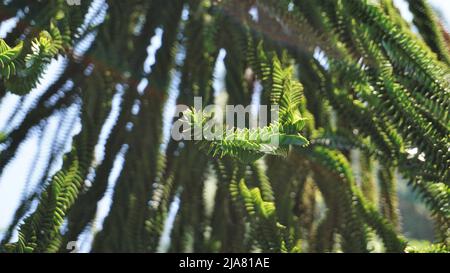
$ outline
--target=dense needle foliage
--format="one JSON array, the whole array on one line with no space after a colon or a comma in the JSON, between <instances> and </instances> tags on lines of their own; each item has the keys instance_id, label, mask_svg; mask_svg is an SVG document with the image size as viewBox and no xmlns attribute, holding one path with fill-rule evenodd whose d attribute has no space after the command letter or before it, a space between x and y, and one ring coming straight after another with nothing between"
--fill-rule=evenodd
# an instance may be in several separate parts
<instances>
[{"instance_id":1,"label":"dense needle foliage","mask_svg":"<svg viewBox=\"0 0 450 273\"><path fill-rule=\"evenodd\" d=\"M0 252L66 252L68 243L92 235L91 252L155 252L166 248L171 252L372 252L374 242L381 242L385 252L447 252L450 246L450 128L449 35L426 0L407 0L414 22L406 22L392 0L135 0L78 1L53 0L45 1L0 0L0 22L12 26L0 42L0 99L20 95L20 102L32 98L31 108L17 103L9 121L22 114L21 123L0 129L0 173L4 173L23 143L36 132L43 138L51 118L58 117L59 123L50 145L40 143L38 161L47 160L37 183L28 183L11 223L1 239ZM173 94L177 103L193 107L195 97L202 97L204 105L225 100L228 105L248 105L255 101L280 107L280 121L261 129L231 128L231 134L253 136L253 140L179 141L164 136L164 124L174 122L163 113ZM396 188L401 177L422 197L432 215L437 234L435 242L425 249L412 248L402 234ZM108 192L112 192L112 203L102 225L97 224L99 202ZM216 74L218 63L224 66L223 90L214 90L214 82L223 80ZM192 108L185 112L193 126L205 124ZM280 147L268 147L262 137L268 135L280 138ZM161 45L153 55L148 48L159 34ZM60 71L47 70L56 59L63 65ZM169 232L170 241L161 240L164 231ZM43 91L34 95L42 83L48 83ZM180 204L178 210L171 209L174 203ZM149 67L148 57L155 58ZM72 128L80 126L74 135Z\"/></svg>"}]
</instances>

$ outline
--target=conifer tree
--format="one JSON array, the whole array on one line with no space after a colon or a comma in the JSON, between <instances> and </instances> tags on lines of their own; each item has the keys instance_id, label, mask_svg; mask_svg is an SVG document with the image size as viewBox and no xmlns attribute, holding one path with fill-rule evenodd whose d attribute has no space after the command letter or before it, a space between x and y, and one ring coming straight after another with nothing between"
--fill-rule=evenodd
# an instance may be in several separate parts
<instances>
[{"instance_id":1,"label":"conifer tree","mask_svg":"<svg viewBox=\"0 0 450 273\"><path fill-rule=\"evenodd\" d=\"M42 1L0 0L0 26L7 30L0 40L0 114L7 123L0 131L0 174L4 176L10 163L22 155L18 149L34 135L51 141L40 141L34 164L44 165L38 176L31 167L21 199L8 228L1 237L0 252L67 252L68 243L92 236L88 249L93 252L156 252L165 249L170 252L370 252L373 241L381 242L385 252L448 252L450 248L450 43L445 25L426 0L407 0L413 21L406 21L392 0L119 0ZM173 103L187 105L183 121L192 128L207 126L208 113L194 107L194 97L201 97L205 106L224 99L228 105L249 105L254 101L280 109L278 120L260 128L228 128L220 140L176 140L165 133L177 121L166 111ZM413 248L402 231L397 194L398 183L405 179L427 206L436 227L436 240L426 248ZM106 196L112 196L105 220L98 217L100 202ZM9 98L16 98L18 102L9 113L5 110ZM161 240L164 230L170 234L169 243ZM279 141L276 147L267 142L272 137ZM220 64L224 67L223 77L217 74ZM57 129L51 129L51 120L57 120ZM223 90L216 90L217 81L223 85ZM172 209L174 202L179 204L179 210Z\"/></svg>"}]
</instances>

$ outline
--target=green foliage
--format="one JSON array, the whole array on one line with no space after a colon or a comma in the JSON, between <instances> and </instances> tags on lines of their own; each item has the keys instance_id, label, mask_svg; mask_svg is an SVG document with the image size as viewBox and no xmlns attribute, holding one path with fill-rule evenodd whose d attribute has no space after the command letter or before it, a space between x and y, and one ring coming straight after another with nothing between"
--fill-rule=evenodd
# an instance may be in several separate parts
<instances>
[{"instance_id":1,"label":"green foliage","mask_svg":"<svg viewBox=\"0 0 450 273\"><path fill-rule=\"evenodd\" d=\"M447 246L442 244L429 244L431 245L420 247L408 247L407 250L408 253L449 253L449 250Z\"/></svg>"},{"instance_id":2,"label":"green foliage","mask_svg":"<svg viewBox=\"0 0 450 273\"><path fill-rule=\"evenodd\" d=\"M288 237L286 227L282 225L277 221L275 205L274 202L267 202L262 199L260 188L249 189L246 185L244 180L241 180L236 189L231 189L232 196L236 198L239 196L242 200L253 225L254 226L253 235L258 244L263 252L298 252L300 249L296 245L289 249L290 243L285 241Z\"/></svg>"},{"instance_id":3,"label":"green foliage","mask_svg":"<svg viewBox=\"0 0 450 273\"><path fill-rule=\"evenodd\" d=\"M39 84L45 69L46 65L50 63L51 59L57 56L62 49L63 42L61 34L58 28L52 23L50 27L50 32L44 31L40 32L39 36L31 41L31 52L25 56L20 68L14 73L14 77L12 77L7 81L5 85L11 92L22 95L27 93Z\"/></svg>"},{"instance_id":4,"label":"green foliage","mask_svg":"<svg viewBox=\"0 0 450 273\"><path fill-rule=\"evenodd\" d=\"M2 75L4 78L9 79L10 76L15 74L16 72L16 66L15 61L21 52L23 46L22 42L13 48L9 47L3 39L0 39L0 60Z\"/></svg>"},{"instance_id":5,"label":"green foliage","mask_svg":"<svg viewBox=\"0 0 450 273\"><path fill-rule=\"evenodd\" d=\"M1 132L0 133L0 144L4 142L5 142L5 141L7 138L6 134L5 134Z\"/></svg>"},{"instance_id":6,"label":"green foliage","mask_svg":"<svg viewBox=\"0 0 450 273\"><path fill-rule=\"evenodd\" d=\"M19 102L5 116L5 127L0 129L0 174L4 175L10 162L23 155L21 147L32 135L40 138L34 166L45 166L39 175L32 166L17 211L0 244L1 252L66 252L67 243L93 235L91 252L373 252L372 246L382 244L382 252L450 252L450 125L449 114L450 100L448 34L427 1L408 1L419 34L414 33L392 0L331 0L199 1L193 0L113 1L97 6L91 1L82 1L80 6L68 6L65 0L27 1L3 1L0 22L13 18L18 21L0 42L0 99L5 103L12 94L21 96ZM402 234L397 193L398 183L405 179L426 204L435 225L435 241L420 245ZM205 105L247 105L256 102L278 111L278 118L265 126L256 127L246 124L241 128L224 126L215 113L193 107L194 96L201 96ZM183 114L183 133L193 140L166 139L166 125L176 125L167 114L173 101L189 107ZM113 203L103 223L96 215L100 200L109 193ZM47 71L49 63L64 55L61 71ZM44 81L49 84L42 93L27 95ZM171 230L165 230L167 221L174 217ZM164 233L170 233L170 242L160 240ZM18 230L18 240L11 241L12 234Z\"/></svg>"},{"instance_id":7,"label":"green foliage","mask_svg":"<svg viewBox=\"0 0 450 273\"><path fill-rule=\"evenodd\" d=\"M427 2L422 0L415 1L409 0L408 2L410 11L413 13L414 17L413 21L416 26L419 30L421 35L424 40L428 45L432 51L436 53L441 61L445 62L450 65L450 57L448 45L444 42L443 31L439 25L437 17Z\"/></svg>"}]
</instances>

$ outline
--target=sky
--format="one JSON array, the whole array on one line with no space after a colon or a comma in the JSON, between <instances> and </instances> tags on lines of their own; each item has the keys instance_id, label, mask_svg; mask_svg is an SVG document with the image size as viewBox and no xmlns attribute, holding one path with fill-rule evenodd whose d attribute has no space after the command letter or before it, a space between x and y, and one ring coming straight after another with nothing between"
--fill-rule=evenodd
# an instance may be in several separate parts
<instances>
[{"instance_id":1,"label":"sky","mask_svg":"<svg viewBox=\"0 0 450 273\"><path fill-rule=\"evenodd\" d=\"M34 130L24 144L19 148L17 156L4 170L0 178L0 239L2 232L9 224L20 199L23 193L24 188L35 185L44 167L42 163L49 156L44 153L36 161L36 156L38 153L39 142L43 141L44 146L50 146L59 121L59 116L49 118L46 124L45 130ZM24 113L20 114L17 118L11 121L8 119L16 105L20 102L19 96L10 95L1 101L0 106L0 131L16 126L24 116ZM100 224L103 217L107 215L111 201L111 197L113 185L119 174L121 164L123 163L123 157L119 156L115 162L115 172L111 175L109 183L108 193L100 202L98 214L99 214ZM154 61L154 55L161 44L161 38L162 32L160 29L152 39L148 49L149 55L145 63L147 73ZM450 0L430 0L430 2L444 17L448 27L450 20ZM26 109L32 105L34 100L39 97L48 85L51 84L51 80L46 80L39 86L22 102ZM174 104L176 98L178 82L174 81L171 85L171 90L168 105L165 109L167 117L170 115L170 105ZM52 62L47 71L50 73L60 73L65 63L63 58L60 58ZM405 0L394 0L395 4L399 7L403 15L408 21L412 21L412 16L409 12ZM0 38L4 37L8 29L14 24L14 20L0 25ZM223 65L224 52L221 52L220 58L216 66L216 73L224 70ZM75 119L75 126L66 126L66 130L72 135L76 133L79 129L79 125ZM220 81L220 77L217 77L214 86L216 92L224 86ZM114 121L117 110L113 110L108 120L110 127ZM74 116L78 109L77 105L67 110L70 115ZM113 109L117 108L121 97L117 96L113 102ZM62 159L53 168L55 172L62 163ZM99 157L102 157L103 150L99 149L96 152ZM175 202L170 209L177 211L177 205ZM71 148L69 142L63 150L67 151ZM164 129L166 135L170 128L166 125ZM85 238L86 246L92 238ZM27 176L30 170L33 170L31 177ZM103 142L107 134L102 135ZM27 186L27 181L31 181ZM147 84L143 81L142 85ZM102 1L96 0L97 3ZM167 237L168 233L163 236ZM78 49L82 51L86 49ZM87 251L87 247L83 248Z\"/></svg>"}]
</instances>

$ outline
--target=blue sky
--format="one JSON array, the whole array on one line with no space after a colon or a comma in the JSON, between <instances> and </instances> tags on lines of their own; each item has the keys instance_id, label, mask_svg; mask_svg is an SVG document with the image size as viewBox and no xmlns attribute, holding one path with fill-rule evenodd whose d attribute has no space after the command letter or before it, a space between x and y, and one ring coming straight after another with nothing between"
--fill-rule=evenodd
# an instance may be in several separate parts
<instances>
[{"instance_id":1,"label":"blue sky","mask_svg":"<svg viewBox=\"0 0 450 273\"><path fill-rule=\"evenodd\" d=\"M37 179L41 173L44 166L42 163L48 155L43 154L34 166L33 163L38 152L36 148L39 146L39 141L43 141L44 146L48 146L52 144L51 142L60 118L56 116L49 119L44 131L34 130L28 139L20 148L18 152L18 156L7 166L0 178L0 233L9 223L14 213L27 180L33 181L29 186L35 185ZM0 131L13 126L19 124L24 115L19 115L17 119L9 121L8 118L20 99L14 95L9 95L0 103ZM430 0L431 3L445 18L448 27L450 19L450 0ZM154 54L161 43L161 31L159 31L152 40L149 49L149 57L145 63L145 67L150 67L154 62ZM33 91L33 95L28 97L22 102L25 107L30 107L34 101L51 82L47 80L39 87ZM396 4L400 7L402 13L409 22L413 19L407 8L407 4L402 0L394 0ZM60 71L64 64L64 60L61 58L52 62L48 69L49 72L54 73ZM108 211L110 199L107 195L101 202L99 213L101 219ZM176 92L177 84L175 81L171 87L172 90L169 104L174 102ZM3 23L0 27L0 38L4 36L8 25ZM74 134L79 130L79 126L70 127L66 126L69 131ZM77 107L72 107L67 110L73 116L78 111ZM117 173L112 175L110 181L111 185L117 177ZM116 161L116 166L120 166L123 159L119 157ZM61 164L61 161L53 167L57 170ZM114 110L110 119L110 124L114 119ZM27 175L32 168L33 170L31 178ZM102 154L101 149L97 152L100 158ZM215 86L221 86L220 83L215 82ZM70 145L66 145L66 152L70 147ZM115 101L116 105L119 99L119 97Z\"/></svg>"}]
</instances>

